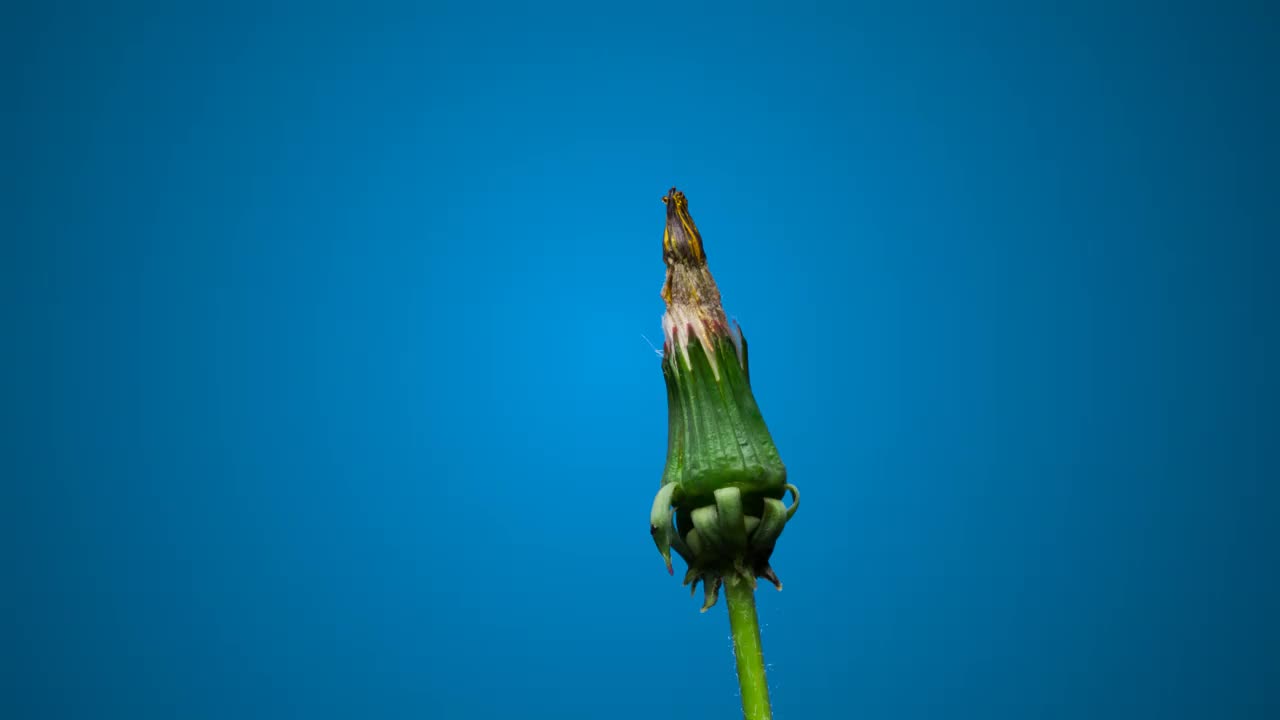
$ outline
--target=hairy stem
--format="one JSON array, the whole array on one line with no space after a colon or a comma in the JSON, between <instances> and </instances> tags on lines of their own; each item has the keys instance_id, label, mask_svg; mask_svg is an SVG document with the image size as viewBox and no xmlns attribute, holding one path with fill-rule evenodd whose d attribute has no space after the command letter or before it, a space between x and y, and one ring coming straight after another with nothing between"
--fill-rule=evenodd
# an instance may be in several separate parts
<instances>
[{"instance_id":1,"label":"hairy stem","mask_svg":"<svg viewBox=\"0 0 1280 720\"><path fill-rule=\"evenodd\" d=\"M753 586L745 579L732 574L726 579L725 589L745 720L772 720Z\"/></svg>"}]
</instances>

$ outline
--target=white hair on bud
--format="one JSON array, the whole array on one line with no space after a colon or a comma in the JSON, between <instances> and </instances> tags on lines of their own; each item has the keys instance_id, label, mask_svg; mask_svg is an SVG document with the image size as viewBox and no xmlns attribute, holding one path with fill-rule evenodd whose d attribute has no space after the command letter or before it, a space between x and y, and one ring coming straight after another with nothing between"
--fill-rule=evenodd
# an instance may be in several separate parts
<instances>
[{"instance_id":1,"label":"white hair on bud","mask_svg":"<svg viewBox=\"0 0 1280 720\"><path fill-rule=\"evenodd\" d=\"M688 344L690 340L690 329L701 345L713 371L714 378L719 381L718 365L710 333L704 320L696 313L680 305L669 307L662 320L666 343L674 350L678 349L683 357L685 368L691 371L692 367L688 351Z\"/></svg>"}]
</instances>

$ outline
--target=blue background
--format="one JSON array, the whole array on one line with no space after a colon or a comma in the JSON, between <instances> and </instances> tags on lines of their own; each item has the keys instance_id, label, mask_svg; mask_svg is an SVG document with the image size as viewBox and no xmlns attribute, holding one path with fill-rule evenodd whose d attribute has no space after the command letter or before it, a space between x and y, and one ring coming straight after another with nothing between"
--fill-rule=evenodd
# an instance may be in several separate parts
<instances>
[{"instance_id":1,"label":"blue background","mask_svg":"<svg viewBox=\"0 0 1280 720\"><path fill-rule=\"evenodd\" d=\"M739 714L724 604L705 615L663 568L645 526L665 454L665 392L650 341L660 344L662 195L673 183L688 192L728 308L751 338L755 391L805 503L774 556L787 591L760 593L764 639L777 718L1276 717L1280 702L1277 492L1278 22L1262 3L1198 11L1164 4L1043 7L827 4L374 4L232 7L53 3L4 10L1 313L3 324L3 704L5 718L449 717L728 718Z\"/></svg>"}]
</instances>

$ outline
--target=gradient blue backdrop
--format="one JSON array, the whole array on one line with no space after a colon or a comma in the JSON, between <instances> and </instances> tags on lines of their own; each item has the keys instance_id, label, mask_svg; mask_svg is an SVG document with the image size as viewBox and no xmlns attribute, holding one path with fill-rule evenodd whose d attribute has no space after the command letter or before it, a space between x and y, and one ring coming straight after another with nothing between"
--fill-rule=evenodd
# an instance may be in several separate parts
<instances>
[{"instance_id":1,"label":"gradient blue backdrop","mask_svg":"<svg viewBox=\"0 0 1280 720\"><path fill-rule=\"evenodd\" d=\"M1277 479L1277 18L1260 3L1198 11L1166 4L1030 7L897 4L893 9L811 4L374 4L232 7L53 3L3 10L2 311L4 718L734 718L738 701L723 606L706 615L665 572L645 526L665 453L665 398L657 359L641 335L659 344L661 195L674 183L688 192L729 310L750 335L756 393L805 504L775 556L787 592L760 595L777 718L1276 717L1280 702Z\"/></svg>"}]
</instances>

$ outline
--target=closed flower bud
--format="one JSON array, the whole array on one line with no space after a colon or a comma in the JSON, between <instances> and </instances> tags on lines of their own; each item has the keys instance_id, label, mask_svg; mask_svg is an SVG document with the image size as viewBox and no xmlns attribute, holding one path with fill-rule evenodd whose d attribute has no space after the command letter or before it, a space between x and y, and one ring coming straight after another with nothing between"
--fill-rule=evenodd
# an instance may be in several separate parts
<instances>
[{"instance_id":1,"label":"closed flower bud","mask_svg":"<svg viewBox=\"0 0 1280 720\"><path fill-rule=\"evenodd\" d=\"M754 584L757 576L782 587L768 562L781 531L798 506L798 491L786 482L786 471L751 390L746 339L736 324L731 329L721 304L719 291L710 273L700 233L692 220L684 194L673 188L666 198L667 218L663 241L666 279L661 292L667 306L663 321L665 339L662 364L668 399L668 453L660 489L651 512L650 531L671 573L670 551L673 547L689 564L685 584L703 583L706 596L703 611L714 605L721 583L733 572ZM794 500L789 508L781 501L789 489Z\"/></svg>"}]
</instances>

